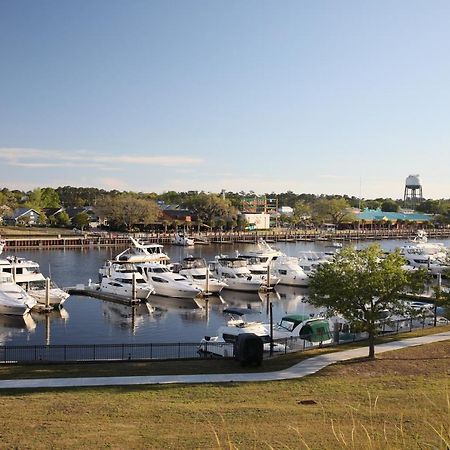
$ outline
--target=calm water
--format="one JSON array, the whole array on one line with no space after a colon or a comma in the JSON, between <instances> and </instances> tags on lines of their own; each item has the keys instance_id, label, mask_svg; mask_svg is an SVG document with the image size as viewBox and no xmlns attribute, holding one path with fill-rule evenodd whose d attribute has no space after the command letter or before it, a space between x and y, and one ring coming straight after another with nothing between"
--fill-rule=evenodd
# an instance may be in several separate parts
<instances>
[{"instance_id":1,"label":"calm water","mask_svg":"<svg viewBox=\"0 0 450 450\"><path fill-rule=\"evenodd\" d=\"M53 344L183 342L197 342L206 335L216 335L217 328L226 323L227 317L222 312L227 306L252 307L258 320L268 321L267 306L267 298L265 294L249 294L223 290L221 296L224 302L213 298L208 311L197 306L193 301L151 297L151 303L156 309L151 313L144 304L133 308L86 297L78 296L70 296L61 311L55 311L48 315L33 313L24 319L0 315L0 344ZM44 250L12 252L6 253L31 259L39 263L44 276L50 275L59 286L72 286L78 283L86 284L89 279L97 281L99 268L105 260L114 257L122 248L94 249L89 250ZM273 303L274 320L278 320L286 313L310 313L318 312L305 302L306 289L277 286L277 292L271 294L270 299ZM203 257L208 260L220 253L227 254L256 248L251 244L236 244L234 245L222 245L198 246L191 248L167 246L166 251L175 263L190 254ZM277 243L276 247L291 256L296 256L305 251L324 251L327 243ZM384 240L378 243L386 250L392 250L404 242ZM367 246L368 242L359 244L359 247ZM450 240L442 241L449 247Z\"/></svg>"}]
</instances>

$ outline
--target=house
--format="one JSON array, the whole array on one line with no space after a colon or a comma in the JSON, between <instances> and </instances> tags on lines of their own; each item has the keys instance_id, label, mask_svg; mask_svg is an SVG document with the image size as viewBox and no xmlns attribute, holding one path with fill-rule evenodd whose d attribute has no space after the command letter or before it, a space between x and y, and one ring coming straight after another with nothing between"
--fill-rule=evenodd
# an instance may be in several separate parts
<instances>
[{"instance_id":1,"label":"house","mask_svg":"<svg viewBox=\"0 0 450 450\"><path fill-rule=\"evenodd\" d=\"M57 208L43 208L42 210L48 219L54 218L59 214L65 211L65 208L63 207L59 207Z\"/></svg>"},{"instance_id":2,"label":"house","mask_svg":"<svg viewBox=\"0 0 450 450\"><path fill-rule=\"evenodd\" d=\"M12 214L4 218L5 224L12 225L34 225L38 224L40 220L40 216L41 216L39 212L31 208L21 207L14 210Z\"/></svg>"},{"instance_id":3,"label":"house","mask_svg":"<svg viewBox=\"0 0 450 450\"><path fill-rule=\"evenodd\" d=\"M162 213L162 220L174 221L191 222L192 220L191 212L189 210L180 208L178 205L160 205Z\"/></svg>"},{"instance_id":4,"label":"house","mask_svg":"<svg viewBox=\"0 0 450 450\"><path fill-rule=\"evenodd\" d=\"M263 213L242 213L241 215L244 220L249 224L247 228L251 230L266 229L270 229L270 215Z\"/></svg>"},{"instance_id":5,"label":"house","mask_svg":"<svg viewBox=\"0 0 450 450\"><path fill-rule=\"evenodd\" d=\"M101 213L99 209L91 206L86 206L82 207L69 207L65 209L70 219L73 223L73 219L79 214L82 213L86 213L89 217L89 228L97 228L108 225L106 217Z\"/></svg>"},{"instance_id":6,"label":"house","mask_svg":"<svg viewBox=\"0 0 450 450\"><path fill-rule=\"evenodd\" d=\"M282 206L278 209L278 213L285 216L292 217L294 213L294 211L292 207L288 206Z\"/></svg>"}]
</instances>

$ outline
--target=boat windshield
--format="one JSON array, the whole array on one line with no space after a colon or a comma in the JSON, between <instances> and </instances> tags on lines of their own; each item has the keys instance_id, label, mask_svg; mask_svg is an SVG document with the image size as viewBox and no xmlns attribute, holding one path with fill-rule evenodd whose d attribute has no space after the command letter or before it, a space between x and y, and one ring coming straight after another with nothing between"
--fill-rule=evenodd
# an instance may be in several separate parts
<instances>
[{"instance_id":1,"label":"boat windshield","mask_svg":"<svg viewBox=\"0 0 450 450\"><path fill-rule=\"evenodd\" d=\"M282 328L287 330L288 331L292 331L294 328L294 323L290 321L283 319L282 319L278 325Z\"/></svg>"},{"instance_id":2,"label":"boat windshield","mask_svg":"<svg viewBox=\"0 0 450 450\"><path fill-rule=\"evenodd\" d=\"M155 268L150 268L149 271L156 273L162 273L169 272L169 270L165 267L153 267Z\"/></svg>"}]
</instances>

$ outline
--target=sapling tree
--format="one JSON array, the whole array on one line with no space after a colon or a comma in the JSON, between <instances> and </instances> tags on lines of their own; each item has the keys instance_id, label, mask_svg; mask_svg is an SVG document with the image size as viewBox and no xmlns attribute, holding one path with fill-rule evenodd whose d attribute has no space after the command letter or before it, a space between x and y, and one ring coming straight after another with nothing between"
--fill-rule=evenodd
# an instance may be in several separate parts
<instances>
[{"instance_id":1,"label":"sapling tree","mask_svg":"<svg viewBox=\"0 0 450 450\"><path fill-rule=\"evenodd\" d=\"M406 309L405 303L401 298L401 293L407 290L414 293L422 291L425 278L425 274L422 270L416 271L407 271L402 267L406 262L398 250L385 256L380 247L375 244L359 252L350 247L345 248L335 255L332 261L320 265L312 278L310 285L311 290L310 301L313 305L320 307L326 307L331 314L342 316L350 325L368 333L369 353L369 358L374 358L375 354L374 347L379 322L385 315L386 309L392 314L403 314Z\"/></svg>"}]
</instances>

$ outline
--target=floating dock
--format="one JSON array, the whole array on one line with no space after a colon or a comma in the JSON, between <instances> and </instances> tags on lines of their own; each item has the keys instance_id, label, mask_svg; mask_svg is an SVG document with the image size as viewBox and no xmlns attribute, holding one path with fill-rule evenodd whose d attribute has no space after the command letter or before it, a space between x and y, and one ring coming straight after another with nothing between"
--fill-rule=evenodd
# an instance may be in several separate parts
<instances>
[{"instance_id":1,"label":"floating dock","mask_svg":"<svg viewBox=\"0 0 450 450\"><path fill-rule=\"evenodd\" d=\"M136 304L141 303L141 299L132 299L128 297L107 293L101 292L99 289L99 285L95 284L87 285L81 284L72 287L68 287L64 289L68 294L73 295L77 295L86 296L98 299L116 303L131 306Z\"/></svg>"}]
</instances>

